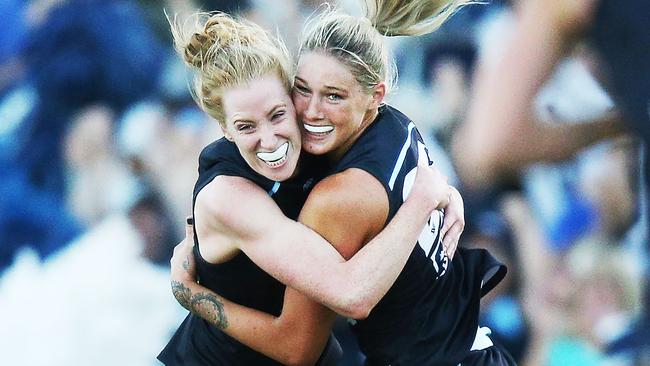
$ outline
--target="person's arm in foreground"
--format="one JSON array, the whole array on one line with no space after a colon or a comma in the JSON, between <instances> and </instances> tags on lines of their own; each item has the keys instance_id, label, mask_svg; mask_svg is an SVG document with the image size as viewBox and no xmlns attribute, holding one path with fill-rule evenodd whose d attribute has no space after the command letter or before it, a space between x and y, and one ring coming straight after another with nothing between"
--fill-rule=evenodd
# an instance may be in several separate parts
<instances>
[{"instance_id":1,"label":"person's arm in foreground","mask_svg":"<svg viewBox=\"0 0 650 366\"><path fill-rule=\"evenodd\" d=\"M479 66L475 76L474 88L467 118L455 136L453 148L459 172L470 188L481 188L505 173L514 173L531 162L564 160L572 156L581 149L599 140L619 134L624 131L619 116L615 113L600 119L581 124L553 124L540 122L534 115L533 101L544 82L548 79L557 63L574 45L590 21L595 1L591 0L566 1L562 0L531 0L517 3L515 27L511 32L513 36L506 45L504 54L495 62L484 62Z\"/></svg>"}]
</instances>

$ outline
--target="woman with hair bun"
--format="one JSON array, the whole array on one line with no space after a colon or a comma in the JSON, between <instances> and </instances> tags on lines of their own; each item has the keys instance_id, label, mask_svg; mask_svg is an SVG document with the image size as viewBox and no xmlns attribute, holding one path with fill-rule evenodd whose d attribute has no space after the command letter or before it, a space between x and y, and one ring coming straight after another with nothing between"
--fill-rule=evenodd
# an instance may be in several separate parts
<instances>
[{"instance_id":1,"label":"woman with hair bun","mask_svg":"<svg viewBox=\"0 0 650 366\"><path fill-rule=\"evenodd\" d=\"M293 74L286 50L282 43L251 23L233 19L223 13L197 16L195 26L187 34L179 24L173 28L176 45L185 62L197 71L193 91L198 104L219 122L225 137L205 147L199 158L199 176L194 191L193 214L194 225L186 234L197 239L197 245L189 250L196 259L196 273L202 285L224 297L205 291L196 291L196 280L185 283L172 278L172 291L182 305L201 314L205 319L190 313L158 358L166 365L229 365L334 364L340 351L330 335L329 325L335 316L322 303L340 313L353 317L363 317L379 300L395 280L433 210L447 206L449 189L445 179L433 169L421 168L409 197L393 221L351 260L347 261L321 236L295 221L311 188L321 177L326 168L319 160L309 156L299 157L301 150L300 132L290 95ZM255 335L262 324L280 325L263 334ZM194 270L189 261L179 264L180 271ZM282 282L308 294L313 300L290 288L285 289ZM278 335L288 333L302 335L298 337ZM239 341L261 351L256 352Z\"/></svg>"}]
</instances>

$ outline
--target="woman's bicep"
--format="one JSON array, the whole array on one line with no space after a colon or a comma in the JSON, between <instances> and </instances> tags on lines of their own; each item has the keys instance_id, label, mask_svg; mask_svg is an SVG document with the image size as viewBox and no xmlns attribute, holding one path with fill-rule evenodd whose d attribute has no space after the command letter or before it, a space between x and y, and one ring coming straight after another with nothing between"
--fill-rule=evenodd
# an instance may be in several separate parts
<instances>
[{"instance_id":1,"label":"woman's bicep","mask_svg":"<svg viewBox=\"0 0 650 366\"><path fill-rule=\"evenodd\" d=\"M367 172L356 169L351 169L333 177L326 179L317 185L309 196L300 214L299 221L314 230L326 240L346 259L350 258L384 227L388 213L388 201L386 193L381 184Z\"/></svg>"},{"instance_id":2,"label":"woman's bicep","mask_svg":"<svg viewBox=\"0 0 650 366\"><path fill-rule=\"evenodd\" d=\"M209 210L204 210L213 220L214 230L218 230L225 239L233 243L249 257L258 266L284 284L295 288L311 297L336 307L335 289L342 280L341 276L331 276L332 272L340 271L339 265L345 262L339 253L324 239L312 230L301 224L286 217L267 193L249 181L234 177L218 177L219 181L211 188L211 193L200 198L208 202Z\"/></svg>"}]
</instances>

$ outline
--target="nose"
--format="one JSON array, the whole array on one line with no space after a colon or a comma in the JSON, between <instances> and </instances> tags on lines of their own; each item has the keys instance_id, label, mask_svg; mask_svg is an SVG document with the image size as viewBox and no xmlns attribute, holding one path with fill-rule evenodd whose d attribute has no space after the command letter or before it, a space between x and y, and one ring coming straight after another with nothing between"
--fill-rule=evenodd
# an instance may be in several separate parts
<instances>
[{"instance_id":1,"label":"nose","mask_svg":"<svg viewBox=\"0 0 650 366\"><path fill-rule=\"evenodd\" d=\"M259 129L260 143L260 147L265 150L270 150L268 151L274 150L277 146L278 138L275 124L270 123L264 123L260 125Z\"/></svg>"},{"instance_id":2,"label":"nose","mask_svg":"<svg viewBox=\"0 0 650 366\"><path fill-rule=\"evenodd\" d=\"M319 103L319 99L313 96L311 96L308 101L307 106L303 113L303 118L307 121L317 121L323 119L323 114L320 107Z\"/></svg>"}]
</instances>

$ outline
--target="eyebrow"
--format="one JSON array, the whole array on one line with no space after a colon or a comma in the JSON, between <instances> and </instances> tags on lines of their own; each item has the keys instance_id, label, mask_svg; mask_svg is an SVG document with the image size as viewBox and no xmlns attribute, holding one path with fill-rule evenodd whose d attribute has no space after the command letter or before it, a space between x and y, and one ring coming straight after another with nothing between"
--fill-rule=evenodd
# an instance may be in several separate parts
<instances>
[{"instance_id":1,"label":"eyebrow","mask_svg":"<svg viewBox=\"0 0 650 366\"><path fill-rule=\"evenodd\" d=\"M286 108L286 103L281 102L275 105L268 111L266 115L271 115L276 111L281 108Z\"/></svg>"},{"instance_id":2,"label":"eyebrow","mask_svg":"<svg viewBox=\"0 0 650 366\"><path fill-rule=\"evenodd\" d=\"M337 91L341 93L347 93L347 90L345 89L340 88L332 86L325 85L325 89L330 90L332 90Z\"/></svg>"},{"instance_id":3,"label":"eyebrow","mask_svg":"<svg viewBox=\"0 0 650 366\"><path fill-rule=\"evenodd\" d=\"M240 112L239 112L235 114L235 118L232 120L233 124L238 123L236 122L246 123L255 122L249 118L245 113L242 117ZM279 102L279 103L275 105L268 110L265 115L267 116L271 115L276 111L281 108L285 108L287 104L283 102Z\"/></svg>"},{"instance_id":4,"label":"eyebrow","mask_svg":"<svg viewBox=\"0 0 650 366\"><path fill-rule=\"evenodd\" d=\"M254 122L249 119L242 117L236 116L232 121L233 124L240 123L251 123Z\"/></svg>"},{"instance_id":5,"label":"eyebrow","mask_svg":"<svg viewBox=\"0 0 650 366\"><path fill-rule=\"evenodd\" d=\"M324 88L328 90L333 90L338 91L344 93L348 92L346 91L348 90L337 87L329 85L324 85ZM296 76L295 79L301 83L307 85L309 84L304 80L299 77Z\"/></svg>"}]
</instances>

